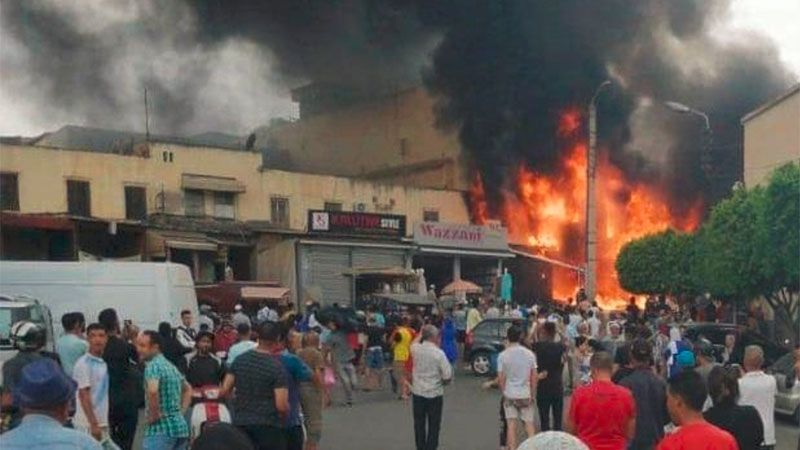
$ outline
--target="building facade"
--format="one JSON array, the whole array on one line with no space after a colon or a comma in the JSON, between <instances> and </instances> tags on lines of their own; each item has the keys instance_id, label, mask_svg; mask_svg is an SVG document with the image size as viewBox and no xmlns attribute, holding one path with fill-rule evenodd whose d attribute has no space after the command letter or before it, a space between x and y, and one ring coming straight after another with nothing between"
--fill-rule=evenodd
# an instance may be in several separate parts
<instances>
[{"instance_id":1,"label":"building facade","mask_svg":"<svg viewBox=\"0 0 800 450\"><path fill-rule=\"evenodd\" d=\"M294 299L322 290L322 300L346 302L354 297L353 280L344 272L369 268L411 268L415 251L413 232L415 225L426 221L469 224L469 216L462 191L419 188L369 180L277 170L263 167L261 152L147 141L126 152L103 152L32 145L1 145L0 164L2 210L0 256L4 259L53 260L105 259L110 260L174 261L189 265L198 284L230 279L276 281L289 288ZM329 224L338 223L338 228L324 230L314 226L313 216L328 215Z\"/></svg>"},{"instance_id":2,"label":"building facade","mask_svg":"<svg viewBox=\"0 0 800 450\"><path fill-rule=\"evenodd\" d=\"M796 84L782 95L761 106L743 117L741 121L744 131L744 184L749 187L764 183L771 172L779 166L787 163L800 161L800 84Z\"/></svg>"},{"instance_id":3,"label":"building facade","mask_svg":"<svg viewBox=\"0 0 800 450\"><path fill-rule=\"evenodd\" d=\"M300 105L301 117L297 121L275 123L256 130L256 144L267 153L267 165L296 171L337 175L428 188L466 190L469 184L467 169L469 165L464 155L456 132L438 127L434 111L435 99L428 95L422 87L414 87L378 95L357 95L339 87L310 85L293 91L293 97Z\"/></svg>"}]
</instances>

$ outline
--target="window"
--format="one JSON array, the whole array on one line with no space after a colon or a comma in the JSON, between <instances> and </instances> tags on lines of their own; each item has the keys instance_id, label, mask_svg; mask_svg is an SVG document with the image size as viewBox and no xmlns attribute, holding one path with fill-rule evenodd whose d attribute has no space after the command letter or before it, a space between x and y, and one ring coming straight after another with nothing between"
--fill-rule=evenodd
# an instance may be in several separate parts
<instances>
[{"instance_id":1,"label":"window","mask_svg":"<svg viewBox=\"0 0 800 450\"><path fill-rule=\"evenodd\" d=\"M342 211L343 207L343 204L339 202L325 202L324 205L324 210L327 211Z\"/></svg>"},{"instance_id":2,"label":"window","mask_svg":"<svg viewBox=\"0 0 800 450\"><path fill-rule=\"evenodd\" d=\"M68 213L75 216L90 217L91 215L91 210L90 206L91 202L90 191L90 183L86 181L71 180L67 180L67 193Z\"/></svg>"},{"instance_id":3,"label":"window","mask_svg":"<svg viewBox=\"0 0 800 450\"><path fill-rule=\"evenodd\" d=\"M423 212L423 221L428 222L438 222L439 220L439 211L434 209L424 209Z\"/></svg>"},{"instance_id":4,"label":"window","mask_svg":"<svg viewBox=\"0 0 800 450\"><path fill-rule=\"evenodd\" d=\"M137 186L125 186L124 190L125 198L126 219L131 220L145 220L147 216L146 188Z\"/></svg>"},{"instance_id":5,"label":"window","mask_svg":"<svg viewBox=\"0 0 800 450\"><path fill-rule=\"evenodd\" d=\"M235 218L235 194L231 192L214 192L214 216L218 218L233 219Z\"/></svg>"},{"instance_id":6,"label":"window","mask_svg":"<svg viewBox=\"0 0 800 450\"><path fill-rule=\"evenodd\" d=\"M194 190L188 189L184 191L184 212L186 216L205 216L205 199L204 192L200 190Z\"/></svg>"},{"instance_id":7,"label":"window","mask_svg":"<svg viewBox=\"0 0 800 450\"><path fill-rule=\"evenodd\" d=\"M0 173L0 209L3 210L19 211L18 175L15 173Z\"/></svg>"},{"instance_id":8,"label":"window","mask_svg":"<svg viewBox=\"0 0 800 450\"><path fill-rule=\"evenodd\" d=\"M289 226L289 199L284 197L271 197L271 220L272 224L288 228Z\"/></svg>"}]
</instances>

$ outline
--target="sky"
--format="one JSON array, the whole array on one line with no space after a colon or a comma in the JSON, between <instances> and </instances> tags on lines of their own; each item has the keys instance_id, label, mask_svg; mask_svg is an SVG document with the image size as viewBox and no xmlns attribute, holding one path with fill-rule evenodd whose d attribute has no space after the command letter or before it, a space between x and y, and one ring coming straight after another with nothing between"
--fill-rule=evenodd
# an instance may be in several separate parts
<instances>
[{"instance_id":1,"label":"sky","mask_svg":"<svg viewBox=\"0 0 800 450\"><path fill-rule=\"evenodd\" d=\"M248 43L230 42L236 49L223 46L213 57L225 63L215 67L238 67L238 78L232 80L227 70L221 69L211 74L211 85L197 91L197 102L200 107L195 127L212 127L208 130L245 134L250 130L233 128L242 126L241 121L233 120L229 123L218 123L219 114L202 114L204 110L220 104L220 100L213 92L236 93L226 97L222 103L235 103L248 111L253 126L265 123L272 117L298 116L296 106L291 101L288 90L268 65L256 65L259 58L251 57L246 48L242 49ZM746 39L746 31L754 31L768 35L778 46L782 61L800 78L800 19L800 0L732 0L730 20L719 25L716 33L720 39ZM65 124L93 125L78 122L66 112L49 111L46 115L34 103L25 100L37 96L36 92L24 92L26 74L14 70L15 64L20 64L13 57L0 59L0 73L16 75L16 81L0 76L0 135L22 135L31 136L56 129ZM126 110L137 110L141 101L138 95L127 103ZM8 46L6 55L16 55L13 48L15 44L7 40L2 45ZM160 74L169 80L170 74ZM124 76L119 79L120 84L125 80ZM4 37L0 29L0 41Z\"/></svg>"}]
</instances>

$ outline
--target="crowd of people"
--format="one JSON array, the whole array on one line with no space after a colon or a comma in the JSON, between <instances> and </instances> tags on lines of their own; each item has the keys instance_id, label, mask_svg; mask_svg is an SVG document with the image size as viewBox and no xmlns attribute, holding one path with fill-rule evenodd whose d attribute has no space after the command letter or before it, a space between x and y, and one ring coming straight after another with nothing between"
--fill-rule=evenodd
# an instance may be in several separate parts
<instances>
[{"instance_id":1,"label":"crowd of people","mask_svg":"<svg viewBox=\"0 0 800 450\"><path fill-rule=\"evenodd\" d=\"M11 330L19 353L3 365L4 448L132 449L139 429L143 450L224 448L315 450L322 439L323 409L332 404L332 387L338 384L343 394L342 407L353 407L355 391L391 389L399 400L410 400L414 425L414 444L418 450L434 450L438 447L446 385L453 379L468 336L483 319L507 317L506 343L496 360L497 378L485 384L500 388L501 449L521 449L519 434L541 441L568 439L592 449L769 449L775 445L774 409L775 379L763 372L764 350L752 345L737 353L736 335L727 336L721 352L702 336L690 342L682 326L689 314L662 300L650 299L643 311L633 301L624 312L606 313L584 299L571 306L545 302L532 307L506 306L485 300L446 308L407 308L384 311L372 306L362 311L308 303L303 313L266 307L249 316L238 304L234 314L222 316L203 306L197 321L190 311L182 311L178 326L164 322L155 330L139 330L135 324L120 320L115 310L106 309L90 324L79 311L62 316L63 335L56 340L55 353L45 351L45 329L32 322L15 323ZM212 386L220 406L213 417L192 410ZM796 351L795 377L800 378L800 350Z\"/></svg>"}]
</instances>

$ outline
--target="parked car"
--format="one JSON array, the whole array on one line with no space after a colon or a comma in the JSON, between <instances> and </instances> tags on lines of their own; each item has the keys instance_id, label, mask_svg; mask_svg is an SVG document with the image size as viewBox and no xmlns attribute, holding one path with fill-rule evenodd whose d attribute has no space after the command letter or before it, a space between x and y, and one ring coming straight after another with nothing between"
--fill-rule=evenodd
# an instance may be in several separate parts
<instances>
[{"instance_id":1,"label":"parked car","mask_svg":"<svg viewBox=\"0 0 800 450\"><path fill-rule=\"evenodd\" d=\"M724 323L701 323L686 324L686 335L692 342L697 341L702 335L713 344L719 355L724 345L726 335L732 334L736 336L736 342L732 357L732 362L741 364L745 346L758 345L763 349L765 358L764 367L768 367L773 364L781 357L790 352L789 348L771 340L757 332L740 325Z\"/></svg>"},{"instance_id":2,"label":"parked car","mask_svg":"<svg viewBox=\"0 0 800 450\"><path fill-rule=\"evenodd\" d=\"M780 358L773 364L767 368L767 373L771 374L775 377L778 390L775 397L775 412L784 415L791 416L796 424L800 425L800 384L794 369L795 359L793 354L789 353Z\"/></svg>"},{"instance_id":3,"label":"parked car","mask_svg":"<svg viewBox=\"0 0 800 450\"><path fill-rule=\"evenodd\" d=\"M465 344L465 352L471 368L474 374L481 376L488 376L496 373L496 360L497 356L505 347L505 341L508 329L513 325L521 326L523 330L527 330L527 323L524 319L514 318L498 318L494 319L486 319L480 322L471 332L467 334Z\"/></svg>"}]
</instances>

